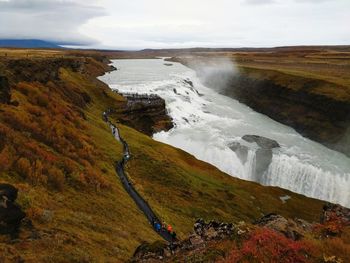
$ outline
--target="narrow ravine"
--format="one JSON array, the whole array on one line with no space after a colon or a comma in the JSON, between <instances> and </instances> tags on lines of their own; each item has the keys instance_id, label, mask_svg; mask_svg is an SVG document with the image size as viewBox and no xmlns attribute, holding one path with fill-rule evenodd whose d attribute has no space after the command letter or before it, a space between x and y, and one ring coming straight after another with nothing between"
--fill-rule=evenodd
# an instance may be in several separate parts
<instances>
[{"instance_id":1,"label":"narrow ravine","mask_svg":"<svg viewBox=\"0 0 350 263\"><path fill-rule=\"evenodd\" d=\"M123 185L123 186L130 196L134 201L139 208L144 214L151 225L154 231L160 235L166 242L172 243L177 240L165 229L161 228L158 232L155 226L157 223L162 224L161 220L155 214L150 206L137 191L125 173L124 169L125 165L131 157L131 154L127 142L121 137L119 129L109 120L109 114L113 111L109 109L103 112L103 120L108 124L112 131L114 138L123 144L123 158L119 161L116 162L115 168L118 175Z\"/></svg>"}]
</instances>

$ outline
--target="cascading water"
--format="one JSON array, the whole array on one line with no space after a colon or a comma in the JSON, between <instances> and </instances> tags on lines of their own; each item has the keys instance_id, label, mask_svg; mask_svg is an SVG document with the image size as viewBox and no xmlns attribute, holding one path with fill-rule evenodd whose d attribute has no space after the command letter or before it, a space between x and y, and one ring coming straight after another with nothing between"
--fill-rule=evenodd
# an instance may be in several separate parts
<instances>
[{"instance_id":1,"label":"cascading water","mask_svg":"<svg viewBox=\"0 0 350 263\"><path fill-rule=\"evenodd\" d=\"M168 112L173 119L175 127L167 132L161 132L154 135L154 139L182 149L192 154L197 158L212 164L228 174L244 179L258 182L265 185L277 186L312 197L338 203L350 208L350 159L341 153L329 149L300 135L291 128L276 122L265 116L256 112L235 100L219 94L215 91L202 85L194 71L178 63L172 63L172 66L164 65L164 59L152 59L150 60L116 60L112 63L118 70L102 76L101 80L105 82L113 89L117 89L122 92L132 92L144 94L157 94L165 100ZM258 148L256 144L247 144L241 137L248 134L263 136L277 141L281 147L272 149L272 156L271 163L263 174L257 175L255 171ZM232 144L242 145L247 148L244 156L232 148Z\"/></svg>"}]
</instances>

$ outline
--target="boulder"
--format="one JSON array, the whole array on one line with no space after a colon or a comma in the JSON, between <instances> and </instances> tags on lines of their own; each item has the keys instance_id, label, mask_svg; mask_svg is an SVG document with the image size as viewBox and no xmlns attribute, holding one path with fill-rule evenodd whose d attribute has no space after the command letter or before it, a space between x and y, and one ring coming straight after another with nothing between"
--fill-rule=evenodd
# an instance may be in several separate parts
<instances>
[{"instance_id":1,"label":"boulder","mask_svg":"<svg viewBox=\"0 0 350 263\"><path fill-rule=\"evenodd\" d=\"M9 201L14 202L16 200L18 191L15 187L9 184L3 183L1 184L0 185L0 196L6 196Z\"/></svg>"},{"instance_id":2,"label":"boulder","mask_svg":"<svg viewBox=\"0 0 350 263\"><path fill-rule=\"evenodd\" d=\"M194 87L193 82L192 81L188 79L184 79L184 82L188 84L190 87Z\"/></svg>"},{"instance_id":3,"label":"boulder","mask_svg":"<svg viewBox=\"0 0 350 263\"><path fill-rule=\"evenodd\" d=\"M213 220L208 223L205 223L204 219L199 219L195 222L194 227L194 233L199 237L200 237L205 240L222 239L228 238L232 235L234 227L233 224L229 224L215 221Z\"/></svg>"},{"instance_id":4,"label":"boulder","mask_svg":"<svg viewBox=\"0 0 350 263\"><path fill-rule=\"evenodd\" d=\"M7 184L0 184L0 234L10 234L13 238L17 237L22 219L25 217L25 214L19 206L15 202L17 195L18 190L11 185Z\"/></svg>"},{"instance_id":5,"label":"boulder","mask_svg":"<svg viewBox=\"0 0 350 263\"><path fill-rule=\"evenodd\" d=\"M2 76L0 76L0 103L5 104L10 104L11 100L11 96L10 89L9 85L8 80L6 77Z\"/></svg>"},{"instance_id":6,"label":"boulder","mask_svg":"<svg viewBox=\"0 0 350 263\"><path fill-rule=\"evenodd\" d=\"M321 223L326 223L332 221L336 219L340 220L346 225L350 225L350 209L337 204L328 203L323 206L323 212L321 216Z\"/></svg>"},{"instance_id":7,"label":"boulder","mask_svg":"<svg viewBox=\"0 0 350 263\"><path fill-rule=\"evenodd\" d=\"M250 143L251 143L255 142L260 148L267 149L279 148L280 146L277 141L264 137L256 135L245 135L241 138L244 140Z\"/></svg>"}]
</instances>

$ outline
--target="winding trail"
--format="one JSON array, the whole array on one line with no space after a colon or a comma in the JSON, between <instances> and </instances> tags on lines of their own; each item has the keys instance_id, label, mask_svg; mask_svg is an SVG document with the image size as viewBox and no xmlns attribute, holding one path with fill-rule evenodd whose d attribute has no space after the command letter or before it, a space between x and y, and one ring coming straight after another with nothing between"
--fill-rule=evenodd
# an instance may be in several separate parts
<instances>
[{"instance_id":1,"label":"winding trail","mask_svg":"<svg viewBox=\"0 0 350 263\"><path fill-rule=\"evenodd\" d=\"M108 123L112 131L112 133L116 140L117 140L123 144L123 156L122 160L116 162L115 168L118 175L125 189L146 217L154 230L156 232L165 240L170 243L172 243L177 240L165 229L161 228L160 232L156 230L155 225L157 223L162 224L160 219L155 214L150 206L142 197L136 190L131 182L126 175L124 169L125 164L127 163L131 156L128 144L121 136L118 128L109 120L108 116L111 111L112 110L108 110L103 113L103 120Z\"/></svg>"}]
</instances>

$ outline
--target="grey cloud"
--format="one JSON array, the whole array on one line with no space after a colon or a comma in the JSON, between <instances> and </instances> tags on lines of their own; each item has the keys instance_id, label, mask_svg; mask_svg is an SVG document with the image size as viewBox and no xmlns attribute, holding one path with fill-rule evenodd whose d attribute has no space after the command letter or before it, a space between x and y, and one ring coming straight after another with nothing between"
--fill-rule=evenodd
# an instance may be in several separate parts
<instances>
[{"instance_id":1,"label":"grey cloud","mask_svg":"<svg viewBox=\"0 0 350 263\"><path fill-rule=\"evenodd\" d=\"M91 47L106 47L131 49L153 47L179 47L208 46L219 47L295 45L332 44L350 44L350 28L346 25L350 23L348 12L350 5L349 0L226 0L178 0L174 1L154 0L7 0L0 0L0 38L38 38L63 42L70 44L74 43L87 44ZM104 9L109 13L104 16ZM93 40L98 39L98 44Z\"/></svg>"},{"instance_id":2,"label":"grey cloud","mask_svg":"<svg viewBox=\"0 0 350 263\"><path fill-rule=\"evenodd\" d=\"M295 2L304 3L311 3L318 4L331 1L332 0L294 0Z\"/></svg>"},{"instance_id":3,"label":"grey cloud","mask_svg":"<svg viewBox=\"0 0 350 263\"><path fill-rule=\"evenodd\" d=\"M274 3L276 2L273 0L245 0L245 3L249 5L262 5Z\"/></svg>"},{"instance_id":4,"label":"grey cloud","mask_svg":"<svg viewBox=\"0 0 350 263\"><path fill-rule=\"evenodd\" d=\"M79 33L79 27L91 19L95 17L104 15L104 11L101 7L97 7L92 4L86 4L86 1L51 0L11 0L7 1L0 1L0 38L36 38L58 42L87 44L96 42L95 40Z\"/></svg>"}]
</instances>

